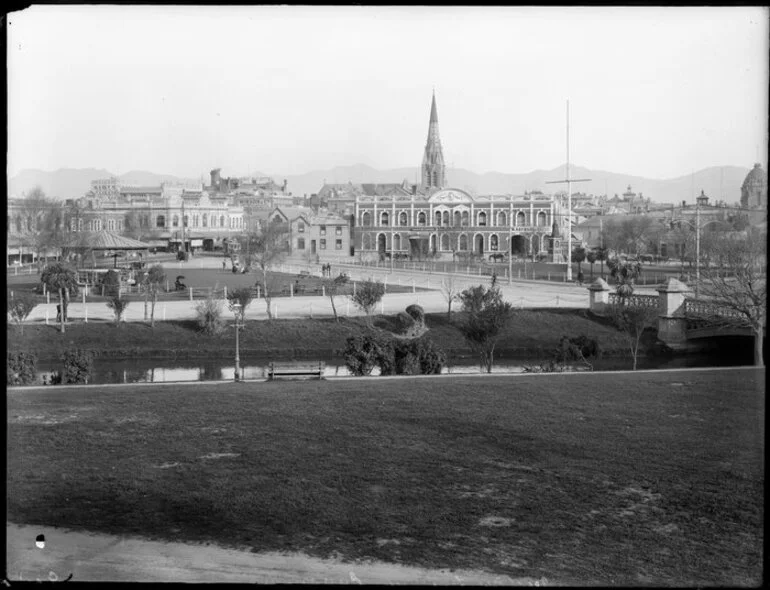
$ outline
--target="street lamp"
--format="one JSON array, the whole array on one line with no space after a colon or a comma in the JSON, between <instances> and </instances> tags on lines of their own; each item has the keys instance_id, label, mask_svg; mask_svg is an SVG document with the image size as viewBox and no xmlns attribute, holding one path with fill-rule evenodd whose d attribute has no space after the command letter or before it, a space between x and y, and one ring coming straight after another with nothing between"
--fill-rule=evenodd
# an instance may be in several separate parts
<instances>
[{"instance_id":1,"label":"street lamp","mask_svg":"<svg viewBox=\"0 0 770 590\"><path fill-rule=\"evenodd\" d=\"M241 303L234 302L231 307L235 316L235 324L231 327L235 327L235 358L234 381L236 382L240 381L240 369L239 346L239 330L242 326L241 319Z\"/></svg>"},{"instance_id":2,"label":"street lamp","mask_svg":"<svg viewBox=\"0 0 770 590\"><path fill-rule=\"evenodd\" d=\"M721 220L712 220L702 224L700 222L700 207L698 203L696 206L696 220L694 224L690 221L682 219L681 221L687 224L696 231L696 268L695 295L695 299L698 299L699 295L700 271L700 248L701 230L710 224L715 223L721 223L727 225L726 223Z\"/></svg>"}]
</instances>

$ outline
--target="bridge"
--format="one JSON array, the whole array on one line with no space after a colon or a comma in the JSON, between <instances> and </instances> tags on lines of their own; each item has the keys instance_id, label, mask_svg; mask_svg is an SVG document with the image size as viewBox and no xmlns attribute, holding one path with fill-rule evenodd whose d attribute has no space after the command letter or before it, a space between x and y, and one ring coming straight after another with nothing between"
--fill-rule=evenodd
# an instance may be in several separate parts
<instances>
[{"instance_id":1,"label":"bridge","mask_svg":"<svg viewBox=\"0 0 770 590\"><path fill-rule=\"evenodd\" d=\"M754 336L753 331L746 321L746 317L735 309L710 302L691 298L691 291L687 285L676 279L671 278L657 288L658 295L645 295L635 294L623 299L623 304L631 307L656 308L658 312L658 338L674 350L684 350L699 347L698 341L703 342L707 339L729 336ZM599 315L606 315L607 309L619 303L621 298L613 292L606 282L600 279L589 286L591 311Z\"/></svg>"}]
</instances>

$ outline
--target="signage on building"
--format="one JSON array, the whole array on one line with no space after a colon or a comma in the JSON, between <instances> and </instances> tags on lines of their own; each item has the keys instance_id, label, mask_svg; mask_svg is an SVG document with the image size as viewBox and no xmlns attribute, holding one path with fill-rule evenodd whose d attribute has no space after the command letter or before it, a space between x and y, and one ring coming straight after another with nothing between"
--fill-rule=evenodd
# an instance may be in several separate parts
<instances>
[{"instance_id":1,"label":"signage on building","mask_svg":"<svg viewBox=\"0 0 770 590\"><path fill-rule=\"evenodd\" d=\"M190 243L191 246L194 247L202 247L203 245L203 240L201 239L192 239Z\"/></svg>"}]
</instances>

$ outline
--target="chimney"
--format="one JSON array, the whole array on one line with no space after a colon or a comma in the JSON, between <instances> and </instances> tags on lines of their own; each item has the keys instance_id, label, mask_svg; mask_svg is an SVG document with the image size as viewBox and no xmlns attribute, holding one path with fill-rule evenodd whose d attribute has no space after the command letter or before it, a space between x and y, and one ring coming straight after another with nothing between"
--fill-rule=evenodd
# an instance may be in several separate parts
<instances>
[{"instance_id":1,"label":"chimney","mask_svg":"<svg viewBox=\"0 0 770 590\"><path fill-rule=\"evenodd\" d=\"M287 181L285 178L283 181L283 187L282 189L285 194L287 186Z\"/></svg>"},{"instance_id":2,"label":"chimney","mask_svg":"<svg viewBox=\"0 0 770 590\"><path fill-rule=\"evenodd\" d=\"M417 193L417 185L415 184L413 184L411 193L412 195L416 195Z\"/></svg>"}]
</instances>

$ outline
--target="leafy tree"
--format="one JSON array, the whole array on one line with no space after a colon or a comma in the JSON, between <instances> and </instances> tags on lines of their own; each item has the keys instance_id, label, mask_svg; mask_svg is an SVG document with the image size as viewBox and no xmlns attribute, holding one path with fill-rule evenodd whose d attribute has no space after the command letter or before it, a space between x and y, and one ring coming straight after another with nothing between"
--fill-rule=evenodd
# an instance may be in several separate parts
<instances>
[{"instance_id":1,"label":"leafy tree","mask_svg":"<svg viewBox=\"0 0 770 590\"><path fill-rule=\"evenodd\" d=\"M716 264L701 270L700 294L707 301L713 304L713 313L704 319L715 325L728 324L744 326L750 328L754 336L754 362L756 366L763 366L763 341L767 315L766 281L767 277L767 235L765 231L751 229L741 234L724 234L711 245L710 253ZM725 310L729 312L728 316L719 310Z\"/></svg>"},{"instance_id":2,"label":"leafy tree","mask_svg":"<svg viewBox=\"0 0 770 590\"><path fill-rule=\"evenodd\" d=\"M620 331L624 333L628 345L633 359L633 370L637 370L637 361L640 350L643 344L643 337L646 331L654 329L657 325L658 315L658 307L651 307L626 304L622 297L620 302L609 307L609 316Z\"/></svg>"},{"instance_id":3,"label":"leafy tree","mask_svg":"<svg viewBox=\"0 0 770 590\"><path fill-rule=\"evenodd\" d=\"M116 325L119 325L122 319L124 313L129 304L128 300L121 299L119 295L114 294L109 297L107 303L107 307L113 310Z\"/></svg>"},{"instance_id":4,"label":"leafy tree","mask_svg":"<svg viewBox=\"0 0 770 590\"><path fill-rule=\"evenodd\" d=\"M578 274L582 273L582 268L581 266L582 262L586 260L587 254L585 247L578 247L573 249L571 260L574 263L578 263Z\"/></svg>"},{"instance_id":5,"label":"leafy tree","mask_svg":"<svg viewBox=\"0 0 770 590\"><path fill-rule=\"evenodd\" d=\"M93 370L93 353L86 350L75 350L66 352L60 357L64 365L64 370L61 376L61 382L68 384L74 384L85 383L87 384Z\"/></svg>"},{"instance_id":6,"label":"leafy tree","mask_svg":"<svg viewBox=\"0 0 770 590\"><path fill-rule=\"evenodd\" d=\"M460 300L466 315L465 320L459 323L458 327L472 348L479 354L482 370L486 369L489 374L492 370L495 347L504 330L511 320L514 314L512 305L502 299L502 295L498 287L493 286L488 289L481 285L464 290L460 295Z\"/></svg>"},{"instance_id":7,"label":"leafy tree","mask_svg":"<svg viewBox=\"0 0 770 590\"><path fill-rule=\"evenodd\" d=\"M454 275L446 275L441 281L441 285L440 289L442 294L448 305L447 319L451 321L452 302L458 300L461 290L461 288Z\"/></svg>"},{"instance_id":8,"label":"leafy tree","mask_svg":"<svg viewBox=\"0 0 770 590\"><path fill-rule=\"evenodd\" d=\"M343 355L346 365L352 374L356 376L363 376L370 375L372 371L381 361L382 357L392 356L392 349L388 351L389 343L384 342L382 338L378 338L375 334L370 332L365 334L348 337L346 341L346 346L343 351Z\"/></svg>"},{"instance_id":9,"label":"leafy tree","mask_svg":"<svg viewBox=\"0 0 770 590\"><path fill-rule=\"evenodd\" d=\"M48 250L61 245L63 233L61 209L55 201L48 198L40 187L36 186L22 201L22 213L26 223L26 230L22 236L34 250L39 261L41 253L45 253L46 263Z\"/></svg>"},{"instance_id":10,"label":"leafy tree","mask_svg":"<svg viewBox=\"0 0 770 590\"><path fill-rule=\"evenodd\" d=\"M248 234L243 241L242 250L246 252L246 267L256 267L260 272L262 291L266 304L268 319L273 319L273 314L271 304L275 285L270 279L270 275L274 268L283 261L288 252L288 240L289 232L287 224L273 221L266 224L262 227L260 232Z\"/></svg>"},{"instance_id":11,"label":"leafy tree","mask_svg":"<svg viewBox=\"0 0 770 590\"><path fill-rule=\"evenodd\" d=\"M596 260L600 262L600 272L602 279L604 276L604 263L608 258L609 254L608 252L608 248L604 246L601 246L595 249Z\"/></svg>"},{"instance_id":12,"label":"leafy tree","mask_svg":"<svg viewBox=\"0 0 770 590\"><path fill-rule=\"evenodd\" d=\"M588 250L586 253L586 260L590 265L590 280L593 281L593 270L594 264L597 260L597 255L596 251L592 250Z\"/></svg>"},{"instance_id":13,"label":"leafy tree","mask_svg":"<svg viewBox=\"0 0 770 590\"><path fill-rule=\"evenodd\" d=\"M361 282L356 285L355 293L348 295L354 304L366 314L368 322L370 318L372 312L376 306L382 299L385 292L385 288L382 282L369 279Z\"/></svg>"},{"instance_id":14,"label":"leafy tree","mask_svg":"<svg viewBox=\"0 0 770 590\"><path fill-rule=\"evenodd\" d=\"M17 294L13 297L8 299L7 303L8 313L10 317L19 327L23 336L23 323L37 305L37 300L34 294L29 292L22 292Z\"/></svg>"},{"instance_id":15,"label":"leafy tree","mask_svg":"<svg viewBox=\"0 0 770 590\"><path fill-rule=\"evenodd\" d=\"M229 292L227 296L228 302L228 307L236 316L236 320L240 323L244 323L246 311L253 299L254 294L252 288L248 287L242 287Z\"/></svg>"},{"instance_id":16,"label":"leafy tree","mask_svg":"<svg viewBox=\"0 0 770 590\"><path fill-rule=\"evenodd\" d=\"M339 322L338 316L335 303L335 297L339 295L344 286L349 283L349 277L345 274L341 274L334 278L327 277L321 280L325 292L331 303L334 315L336 321Z\"/></svg>"},{"instance_id":17,"label":"leafy tree","mask_svg":"<svg viewBox=\"0 0 770 590\"><path fill-rule=\"evenodd\" d=\"M102 279L103 294L108 297L113 297L119 295L120 283L120 275L114 270L109 270L104 275Z\"/></svg>"},{"instance_id":18,"label":"leafy tree","mask_svg":"<svg viewBox=\"0 0 770 590\"><path fill-rule=\"evenodd\" d=\"M623 260L615 258L607 261L607 265L610 270L611 277L615 279L617 285L616 290L617 294L622 298L626 298L633 294L635 281L642 275L642 268L641 263L637 260Z\"/></svg>"},{"instance_id":19,"label":"leafy tree","mask_svg":"<svg viewBox=\"0 0 770 590\"><path fill-rule=\"evenodd\" d=\"M60 321L60 332L65 333L65 323L67 316L67 310L70 294L76 295L78 291L77 278L76 270L66 263L59 262L55 262L47 265L43 270L41 277L41 282L46 285L48 290L58 293L61 308Z\"/></svg>"},{"instance_id":20,"label":"leafy tree","mask_svg":"<svg viewBox=\"0 0 770 590\"><path fill-rule=\"evenodd\" d=\"M34 383L37 377L36 372L37 354L23 351L14 352L7 352L7 385L25 385Z\"/></svg>"}]
</instances>

